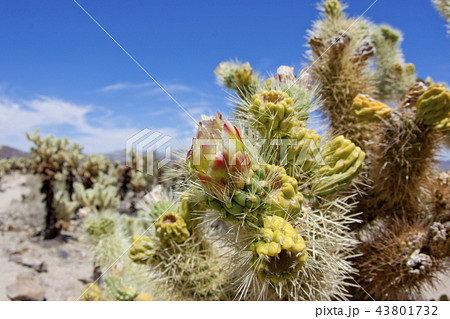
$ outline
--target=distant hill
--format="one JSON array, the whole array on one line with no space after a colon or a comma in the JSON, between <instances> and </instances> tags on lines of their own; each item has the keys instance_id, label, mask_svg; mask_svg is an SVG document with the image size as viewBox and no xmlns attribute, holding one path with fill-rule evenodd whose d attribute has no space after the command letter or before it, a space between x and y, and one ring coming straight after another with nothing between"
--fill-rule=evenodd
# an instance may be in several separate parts
<instances>
[{"instance_id":1,"label":"distant hill","mask_svg":"<svg viewBox=\"0 0 450 319\"><path fill-rule=\"evenodd\" d=\"M7 146L2 146L2 148L0 150L0 159L4 158L21 157L29 157L30 155L30 153L28 152L24 152L20 150Z\"/></svg>"},{"instance_id":2,"label":"distant hill","mask_svg":"<svg viewBox=\"0 0 450 319\"><path fill-rule=\"evenodd\" d=\"M119 151L115 151L107 153L104 154L106 158L110 160L111 163L115 163L113 162L118 161L122 164L124 164L126 161L126 155L125 150L117 150Z\"/></svg>"}]
</instances>

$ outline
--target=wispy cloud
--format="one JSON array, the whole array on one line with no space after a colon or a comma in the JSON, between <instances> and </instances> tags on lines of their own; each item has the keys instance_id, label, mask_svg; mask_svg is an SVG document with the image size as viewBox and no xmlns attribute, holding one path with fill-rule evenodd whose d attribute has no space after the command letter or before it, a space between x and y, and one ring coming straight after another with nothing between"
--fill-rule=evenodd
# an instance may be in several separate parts
<instances>
[{"instance_id":1,"label":"wispy cloud","mask_svg":"<svg viewBox=\"0 0 450 319\"><path fill-rule=\"evenodd\" d=\"M156 85L154 83L150 82L140 83L136 83L120 82L118 83L106 86L98 90L98 91L106 93L107 92L118 91L129 90L133 90L151 87Z\"/></svg>"},{"instance_id":2,"label":"wispy cloud","mask_svg":"<svg viewBox=\"0 0 450 319\"><path fill-rule=\"evenodd\" d=\"M55 97L42 96L29 100L21 100L13 99L4 94L0 94L0 145L6 145L25 150L29 149L30 143L25 136L25 132L30 132L37 128L41 131L42 135L53 134L59 137L57 133L63 131L70 140L78 143L85 147L85 151L89 153L100 152L108 152L125 148L126 140L143 128L123 127L109 118L99 121L99 117L96 118L95 124L90 121L93 112L102 109L91 105L78 105ZM186 137L179 130L169 127L151 127L162 133L173 137L175 144ZM102 122L106 124L99 125Z\"/></svg>"},{"instance_id":3,"label":"wispy cloud","mask_svg":"<svg viewBox=\"0 0 450 319\"><path fill-rule=\"evenodd\" d=\"M169 84L161 86L168 92L172 94L173 93L180 93L178 92L191 93L196 92L196 89L192 87L186 85L176 84ZM141 92L142 95L151 95L162 94L166 95L166 94L161 88L157 87Z\"/></svg>"}]
</instances>

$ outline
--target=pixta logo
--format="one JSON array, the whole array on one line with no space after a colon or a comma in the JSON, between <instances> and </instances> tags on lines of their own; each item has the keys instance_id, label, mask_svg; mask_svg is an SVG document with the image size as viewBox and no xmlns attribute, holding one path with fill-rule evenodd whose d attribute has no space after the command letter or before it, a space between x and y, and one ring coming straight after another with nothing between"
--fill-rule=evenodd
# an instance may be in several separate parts
<instances>
[{"instance_id":1,"label":"pixta logo","mask_svg":"<svg viewBox=\"0 0 450 319\"><path fill-rule=\"evenodd\" d=\"M147 128L142 130L127 140L126 145L126 152L127 156L126 161L126 165L135 169L153 176L160 169L169 163L171 159L172 149L171 145L169 143L172 139L172 137ZM163 154L162 158L157 161L156 153Z\"/></svg>"}]
</instances>

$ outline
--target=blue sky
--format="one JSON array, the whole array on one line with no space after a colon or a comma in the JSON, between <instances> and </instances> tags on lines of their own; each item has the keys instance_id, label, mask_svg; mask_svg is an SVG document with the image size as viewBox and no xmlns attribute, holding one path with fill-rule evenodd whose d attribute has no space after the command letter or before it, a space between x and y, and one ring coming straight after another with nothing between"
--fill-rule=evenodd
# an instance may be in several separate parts
<instances>
[{"instance_id":1,"label":"blue sky","mask_svg":"<svg viewBox=\"0 0 450 319\"><path fill-rule=\"evenodd\" d=\"M186 145L193 134L194 122L71 0L16 0L4 1L0 7L0 143L26 150L30 147L24 133L38 127L43 135L65 136L84 145L87 152L107 152L125 148L126 139L144 128L160 131L173 137L176 145ZM263 74L274 73L279 65L291 65L299 69L305 61L306 31L318 14L315 1L198 1L76 0L197 120L202 113L210 114L218 110L226 114L229 110L228 94L215 84L214 70L220 61L237 58L242 61L249 61L254 68ZM403 48L407 62L413 62L419 75L424 78L429 75L436 81L450 82L450 40L446 34L445 22L434 9L429 0L378 0L366 14L373 22L390 24L404 32ZM350 0L347 13L359 17L375 0Z\"/></svg>"}]
</instances>

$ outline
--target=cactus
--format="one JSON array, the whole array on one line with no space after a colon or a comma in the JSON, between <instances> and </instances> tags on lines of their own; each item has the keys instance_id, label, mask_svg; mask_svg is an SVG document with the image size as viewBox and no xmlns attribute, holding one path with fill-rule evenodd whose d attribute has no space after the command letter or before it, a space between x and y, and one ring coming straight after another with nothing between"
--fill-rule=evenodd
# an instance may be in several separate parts
<instances>
[{"instance_id":1,"label":"cactus","mask_svg":"<svg viewBox=\"0 0 450 319\"><path fill-rule=\"evenodd\" d=\"M436 246L438 240L442 240L439 249L443 248L443 244L446 240L446 229L440 235L436 235L436 231L417 222L407 221L398 219L382 221L376 232L372 232L366 244L361 246L361 256L358 260L360 270L357 280L367 292L360 290L356 292L356 299L367 299L371 297L377 300L418 300L424 287L431 286L436 279L433 274L446 270L448 251L441 252L440 256L435 253L431 252L431 247Z\"/></svg>"},{"instance_id":2,"label":"cactus","mask_svg":"<svg viewBox=\"0 0 450 319\"><path fill-rule=\"evenodd\" d=\"M108 159L107 161L103 154L92 154L87 156L84 162L79 166L78 173L81 177L84 185L87 188L91 188L94 183L93 179L97 178L101 172L107 172L108 167L110 164Z\"/></svg>"},{"instance_id":3,"label":"cactus","mask_svg":"<svg viewBox=\"0 0 450 319\"><path fill-rule=\"evenodd\" d=\"M33 164L33 170L42 177L42 183L41 192L44 196L44 200L47 214L46 215L46 224L44 232L44 239L51 239L59 235L60 229L57 224L58 222L55 210L54 203L55 190L54 186L56 179L56 175L62 171L65 160L65 155L69 142L66 138L62 139L56 139L51 135L42 139L41 138L37 130L35 130L33 135L26 133L27 138L34 143L34 147L31 147L31 153Z\"/></svg>"},{"instance_id":4,"label":"cactus","mask_svg":"<svg viewBox=\"0 0 450 319\"><path fill-rule=\"evenodd\" d=\"M406 92L414 83L416 79L415 68L412 63L405 64L403 54L400 48L402 40L401 32L387 25L382 25L373 29L373 42L376 49L375 62L377 67L376 72L378 91L377 97L384 102L395 101L397 102L403 98Z\"/></svg>"},{"instance_id":5,"label":"cactus","mask_svg":"<svg viewBox=\"0 0 450 319\"><path fill-rule=\"evenodd\" d=\"M153 278L149 271L144 267L135 263L123 253L129 248L131 244L130 239L125 236L122 228L120 216L114 212L102 212L90 215L84 220L83 226L89 238L91 251L94 257L95 265L99 267L103 276L105 274L103 298L107 300L136 300L140 293L147 293L153 289L152 285L147 282ZM86 294L91 292L92 287L87 287Z\"/></svg>"},{"instance_id":6,"label":"cactus","mask_svg":"<svg viewBox=\"0 0 450 319\"><path fill-rule=\"evenodd\" d=\"M224 300L231 298L226 285L225 271L219 267L224 262L216 248L204 235L208 228L200 227L187 227L196 223L190 217L188 200L185 195L183 204L178 205L177 213L167 211L162 213L158 220L155 233L151 232L145 236L136 236L133 240L133 244L129 252L130 259L139 264L149 266L151 270L158 277L167 279L157 286L155 292L160 296L164 290L169 295L165 298L187 300L199 299L204 300Z\"/></svg>"},{"instance_id":7,"label":"cactus","mask_svg":"<svg viewBox=\"0 0 450 319\"><path fill-rule=\"evenodd\" d=\"M238 144L232 151L250 155L249 166L239 169L224 170L222 175L213 175L216 166L205 160L200 166L192 163L194 156L202 156L204 151L201 147L195 147L195 138L187 159L194 174L188 187L195 198L206 198L207 212L198 212L205 222L221 219L228 229L223 236L224 245L230 249L229 257L234 275L232 280L237 282L235 299L294 299L299 300L345 298L345 282L338 279L340 274L353 272L349 264L344 262L341 269L316 267L316 258L323 260L338 258L345 259L346 252L354 242L350 233L336 230L341 238L339 248L333 251L329 250L329 241L334 241L327 233L334 222L344 225L354 219L346 215L348 207L344 198L336 198L337 188L322 196L329 201L321 202L320 198L311 190L318 181L310 175L326 165L316 160L303 180L288 175L279 158L268 156L264 163L264 154L248 150L242 141L247 141L246 136L235 128L232 134L219 134L214 130L228 122L220 115L209 120L213 123L220 123L216 126L207 126L200 122L198 128L202 136L215 136L215 145L227 145L239 135ZM333 155L338 158L343 157L348 161L341 165L344 171L353 165L359 167L364 156L362 150L353 148L349 153L344 146L342 151L334 150L338 155L325 151L329 164L334 160ZM292 113L282 113L291 120L300 123L305 113L298 112L305 101L292 97ZM253 102L258 99L258 95L285 99L287 95L272 91L265 91L261 84L254 94ZM272 125L264 129L258 129L259 138L276 137L282 135ZM220 177L220 192L209 184L213 179L203 178L204 173ZM318 227L315 212L327 211L324 224ZM254 103L243 99L237 106L239 115L245 107L251 108ZM253 117L240 118L242 126L250 128L254 125ZM265 106L253 111L254 117L259 117L267 113ZM315 277L330 278L319 282L308 280L313 272ZM357 174L356 170L346 175L348 184ZM308 251L320 251L320 257L317 255L310 260ZM286 136L291 137L293 126L286 129ZM316 233L315 237L321 240L313 240L310 232L314 228ZM359 152L355 159L351 158L352 150ZM238 184L232 172L237 172ZM228 158L237 153L227 153ZM300 191L300 180L304 193ZM289 91L294 96L297 91ZM303 168L304 161L299 166ZM297 167L297 163L290 164ZM342 209L337 209L340 204Z\"/></svg>"},{"instance_id":8,"label":"cactus","mask_svg":"<svg viewBox=\"0 0 450 319\"><path fill-rule=\"evenodd\" d=\"M447 24L447 33L450 34L450 5L448 2L448 0L434 0L432 1L435 7L439 12L445 19Z\"/></svg>"},{"instance_id":9,"label":"cactus","mask_svg":"<svg viewBox=\"0 0 450 319\"><path fill-rule=\"evenodd\" d=\"M111 185L107 186L97 183L95 183L93 188L85 189L82 183L74 183L75 194L74 199L83 207L88 208L91 212L95 212L107 210L113 210L117 208L119 202L119 198L117 196L117 187Z\"/></svg>"},{"instance_id":10,"label":"cactus","mask_svg":"<svg viewBox=\"0 0 450 319\"><path fill-rule=\"evenodd\" d=\"M360 241L354 252L361 255L353 260L360 273L354 278L362 287L351 290L356 299L367 299L367 291L372 298L383 300L420 298L420 294L427 285L433 286L435 276L442 270L447 258L442 253L446 248L445 240L438 243L426 239L431 230L439 228L435 221L442 218L446 203L442 198L445 193L431 177L435 175L436 169L433 158L440 146L448 117L448 90L440 85L416 80L414 64L405 64L400 45L402 37L401 32L385 25L377 26L365 21L357 23L349 30L347 38L337 42L338 47L318 58L323 53L333 34L354 21L342 13L339 18L326 15L314 24L309 43L311 47L311 71L313 79L319 82L319 89L325 101L322 111L330 121L333 129L338 132L345 132L345 136L366 152L367 158L361 172L364 178L360 194L353 199L358 202L353 212L362 212L362 223L352 225ZM411 232L423 234L421 243L405 252L396 249L391 243ZM375 68L371 69L370 60L348 58L356 48L367 42L374 47Z\"/></svg>"},{"instance_id":11,"label":"cactus","mask_svg":"<svg viewBox=\"0 0 450 319\"><path fill-rule=\"evenodd\" d=\"M308 32L311 51L308 56L311 63L310 73L312 77L319 85L319 92L324 100L322 111L330 121L331 127L336 135L343 135L361 148L364 144L362 130L371 131L370 125L362 125L353 115L352 107L353 101L358 94L365 94L373 96L376 91L375 75L370 70L371 57L375 52L370 30L372 24L364 18L349 18L342 10L339 15L331 16L328 12L334 12L329 8L342 7L336 4L340 1L325 1L323 9L325 13L320 20L314 22L312 29Z\"/></svg>"}]
</instances>

